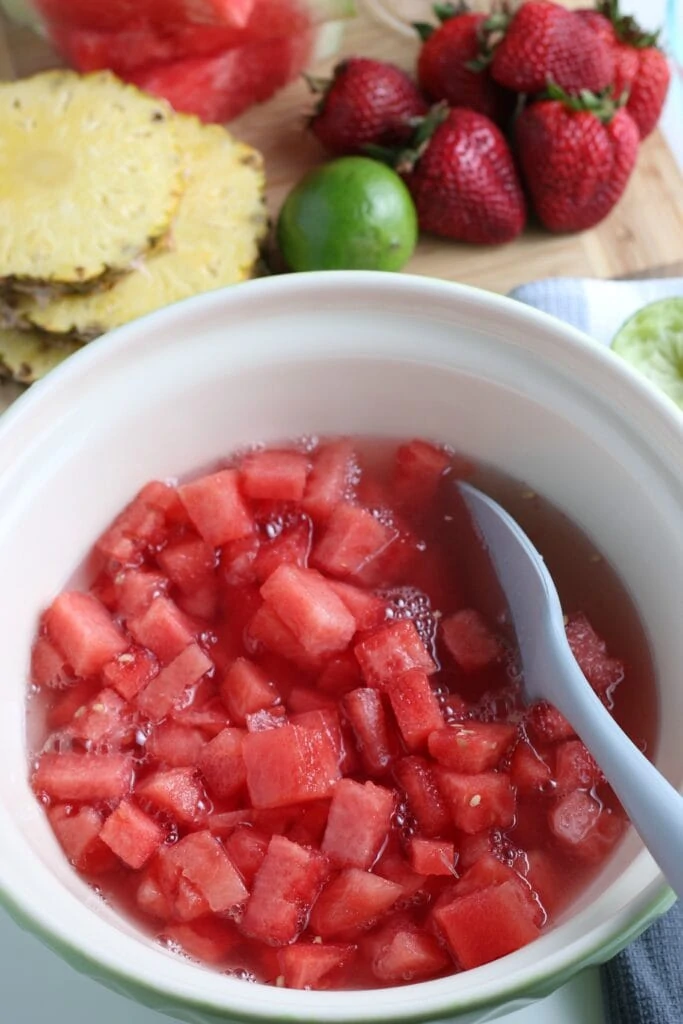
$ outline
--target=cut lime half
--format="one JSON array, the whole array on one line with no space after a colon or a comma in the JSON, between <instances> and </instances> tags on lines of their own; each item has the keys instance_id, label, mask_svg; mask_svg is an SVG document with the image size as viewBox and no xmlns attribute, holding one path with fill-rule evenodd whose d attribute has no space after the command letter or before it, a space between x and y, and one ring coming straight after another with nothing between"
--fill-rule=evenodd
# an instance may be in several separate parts
<instances>
[{"instance_id":1,"label":"cut lime half","mask_svg":"<svg viewBox=\"0 0 683 1024\"><path fill-rule=\"evenodd\" d=\"M612 341L612 349L656 385L683 409L683 296L662 299L647 305L634 314L619 330Z\"/></svg>"}]
</instances>

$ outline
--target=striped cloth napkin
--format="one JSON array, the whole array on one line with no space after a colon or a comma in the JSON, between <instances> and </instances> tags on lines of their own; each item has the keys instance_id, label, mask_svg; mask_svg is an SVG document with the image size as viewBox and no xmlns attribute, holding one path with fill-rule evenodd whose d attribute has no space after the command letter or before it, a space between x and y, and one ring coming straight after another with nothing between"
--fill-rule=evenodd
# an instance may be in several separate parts
<instances>
[{"instance_id":1,"label":"striped cloth napkin","mask_svg":"<svg viewBox=\"0 0 683 1024\"><path fill-rule=\"evenodd\" d=\"M601 976L605 1014L609 1024L683 1024L683 905L679 902L625 950L602 967ZM594 279L550 278L520 286L510 293L513 297L570 323L600 342L608 345L623 322L645 304L669 296L683 296L683 278L636 281L603 281Z\"/></svg>"}]
</instances>

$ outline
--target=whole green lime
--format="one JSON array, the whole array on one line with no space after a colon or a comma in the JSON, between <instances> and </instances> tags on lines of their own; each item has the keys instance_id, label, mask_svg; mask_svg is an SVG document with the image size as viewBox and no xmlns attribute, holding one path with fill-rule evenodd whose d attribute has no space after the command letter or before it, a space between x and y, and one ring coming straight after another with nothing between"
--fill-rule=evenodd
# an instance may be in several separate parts
<instances>
[{"instance_id":1,"label":"whole green lime","mask_svg":"<svg viewBox=\"0 0 683 1024\"><path fill-rule=\"evenodd\" d=\"M311 171L292 190L285 201L278 220L277 237L282 256L292 271L362 269L388 271L399 271L410 257L416 244L418 231L416 211L410 193L398 175L384 164L366 157L342 157Z\"/></svg>"}]
</instances>

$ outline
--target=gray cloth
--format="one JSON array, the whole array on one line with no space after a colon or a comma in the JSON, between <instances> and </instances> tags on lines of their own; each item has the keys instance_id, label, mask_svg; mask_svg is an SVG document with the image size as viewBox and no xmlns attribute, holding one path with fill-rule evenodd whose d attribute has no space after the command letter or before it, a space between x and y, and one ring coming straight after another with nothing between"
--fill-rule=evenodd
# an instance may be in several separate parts
<instances>
[{"instance_id":1,"label":"gray cloth","mask_svg":"<svg viewBox=\"0 0 683 1024\"><path fill-rule=\"evenodd\" d=\"M683 906L679 902L626 949L601 968L601 978L605 1013L608 1024L683 1024ZM607 345L620 325L643 305L669 295L683 295L683 278L645 281L606 282L590 279L555 278L534 282L516 289L510 295L568 322Z\"/></svg>"}]
</instances>

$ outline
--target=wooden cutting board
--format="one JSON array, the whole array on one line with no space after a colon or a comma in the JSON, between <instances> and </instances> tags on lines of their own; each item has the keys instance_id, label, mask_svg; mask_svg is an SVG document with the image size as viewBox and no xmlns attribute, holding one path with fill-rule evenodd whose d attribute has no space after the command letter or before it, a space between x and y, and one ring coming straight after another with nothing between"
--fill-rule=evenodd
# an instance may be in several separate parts
<instances>
[{"instance_id":1,"label":"wooden cutting board","mask_svg":"<svg viewBox=\"0 0 683 1024\"><path fill-rule=\"evenodd\" d=\"M612 214L595 229L575 235L554 236L532 225L517 242L501 247L475 247L424 236L406 271L459 281L504 293L530 279L558 275L610 277L628 276L683 261L683 177L662 135L656 131L642 146L637 166L624 196ZM269 207L275 216L285 195L306 170L325 159L317 142L304 130L305 118L313 104L306 84L297 81L265 104L252 109L230 127L264 153L269 184ZM411 70L415 62L417 43L403 38L364 14L347 23L342 53L370 55L394 61ZM7 78L26 75L59 63L49 45L28 30L9 25L0 21L0 77ZM429 11L429 0L425 0L424 11ZM325 73L326 65L315 71Z\"/></svg>"}]
</instances>

